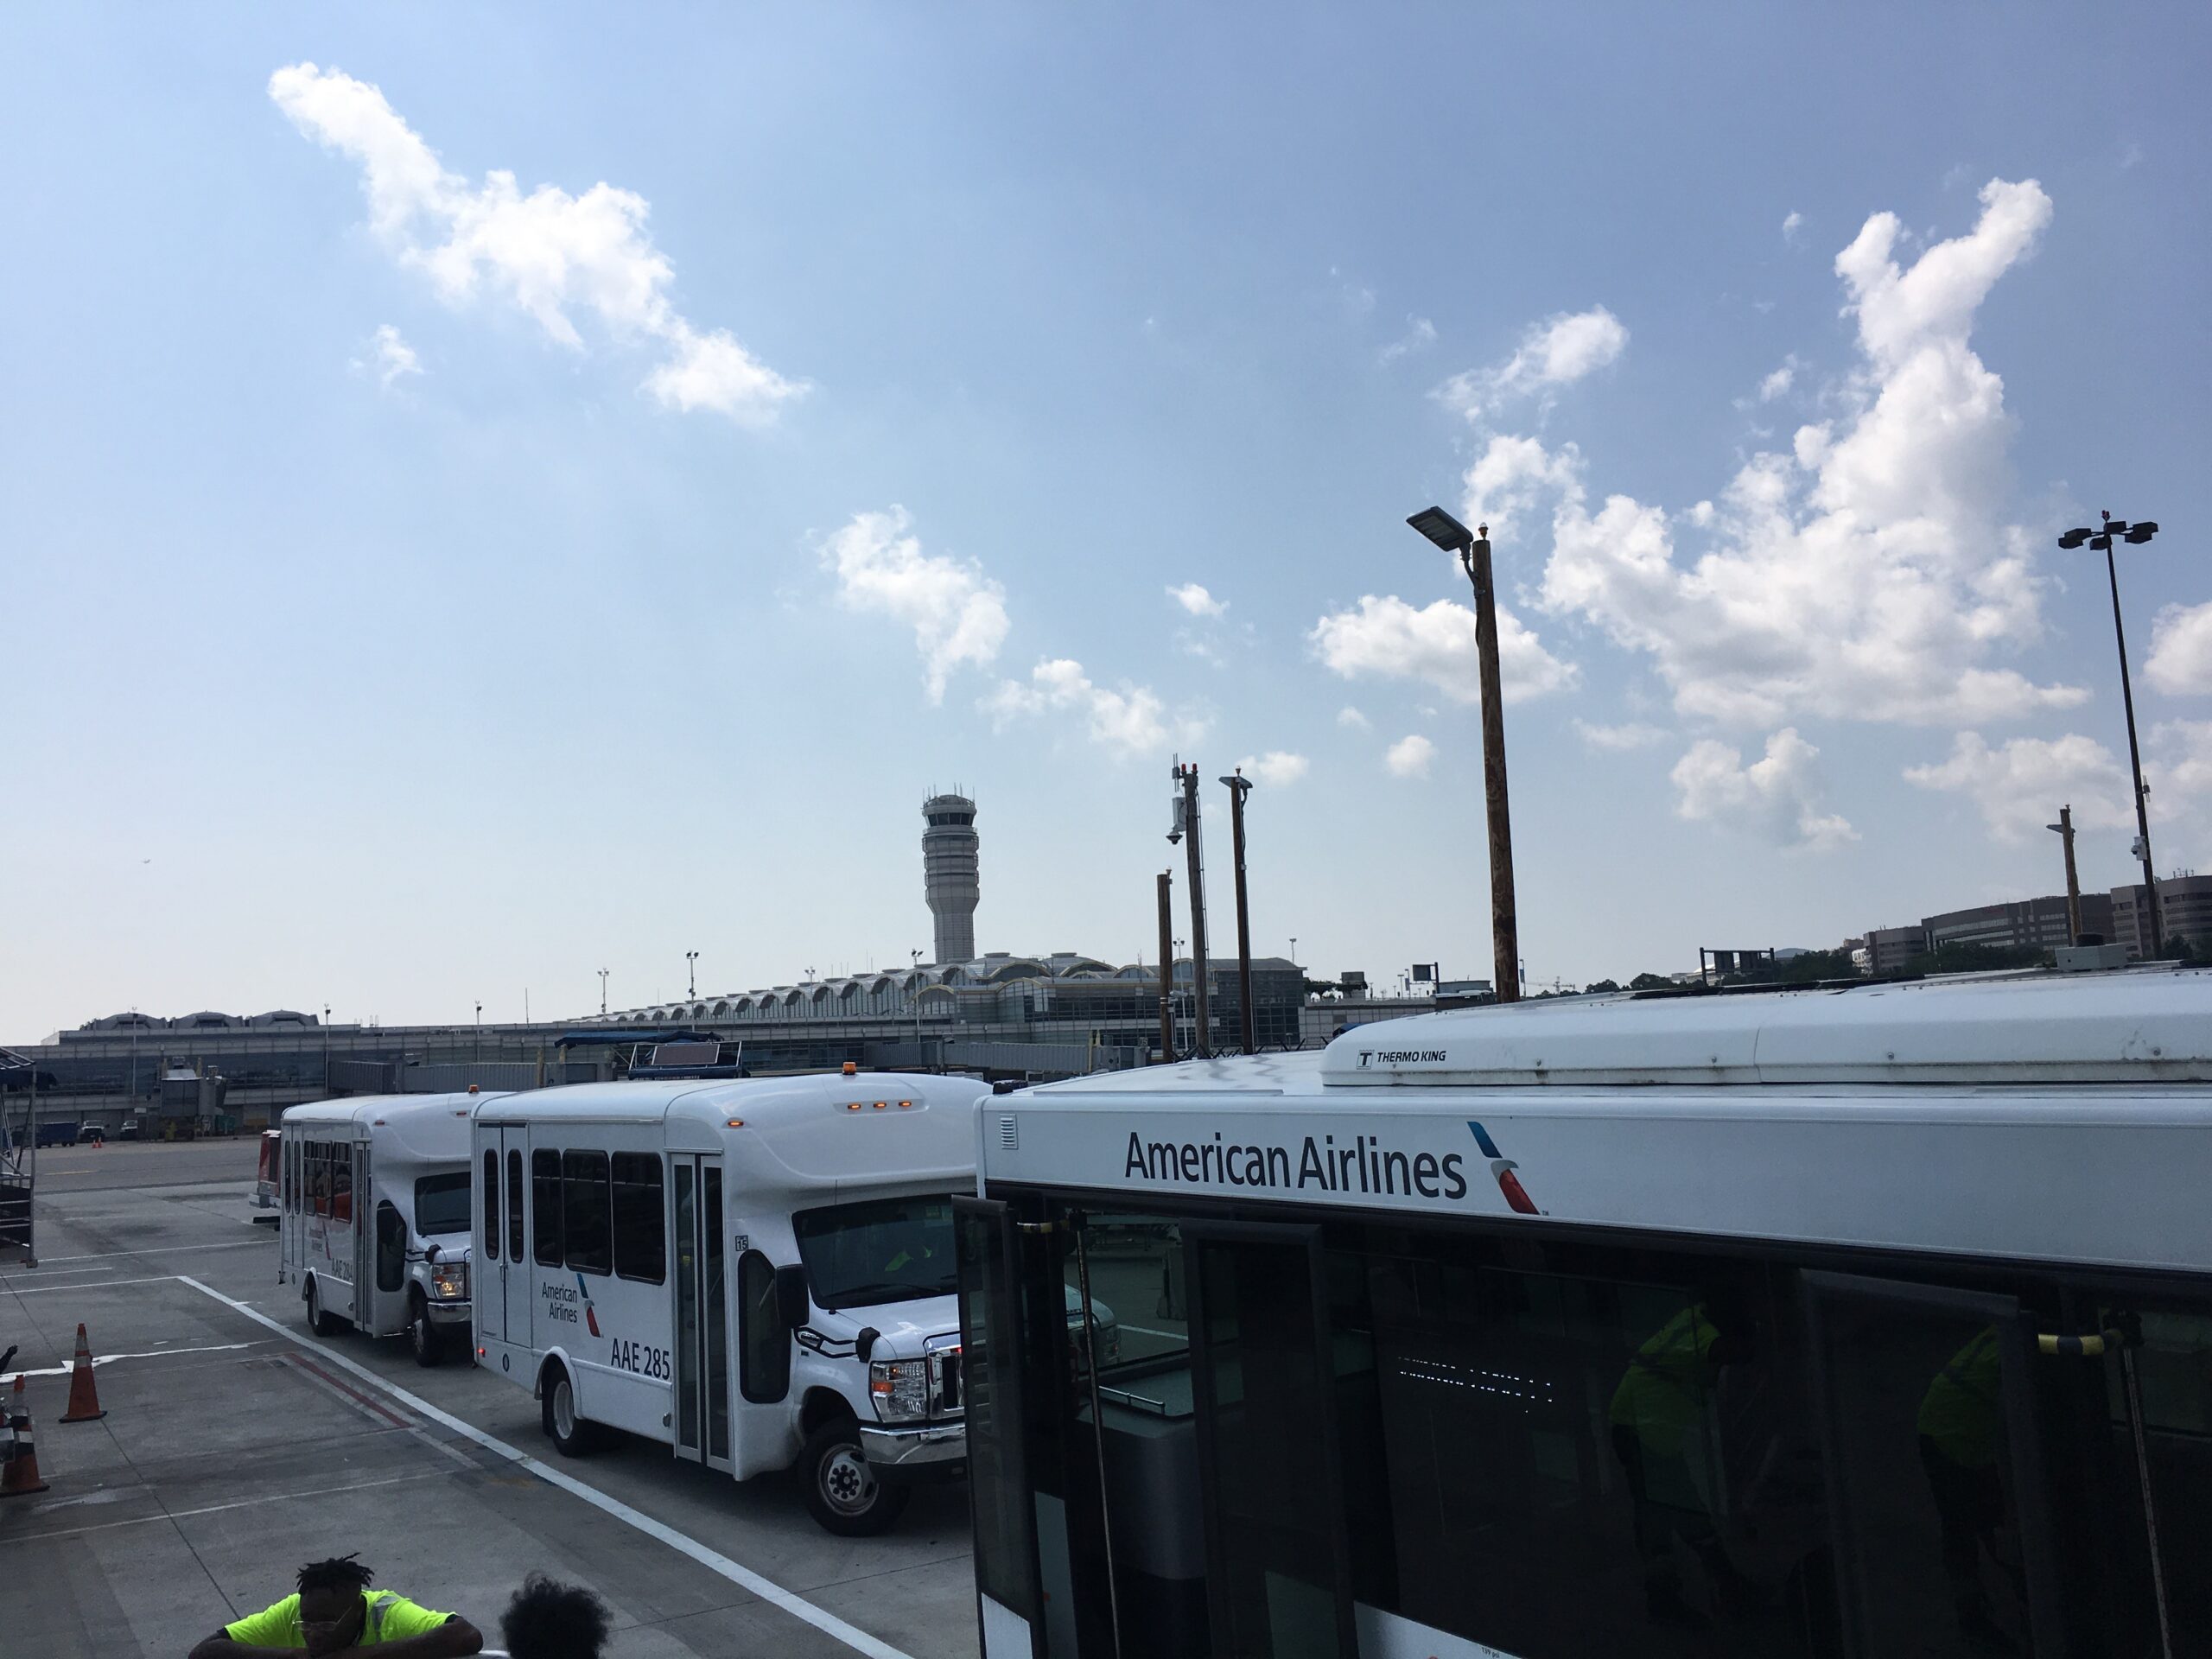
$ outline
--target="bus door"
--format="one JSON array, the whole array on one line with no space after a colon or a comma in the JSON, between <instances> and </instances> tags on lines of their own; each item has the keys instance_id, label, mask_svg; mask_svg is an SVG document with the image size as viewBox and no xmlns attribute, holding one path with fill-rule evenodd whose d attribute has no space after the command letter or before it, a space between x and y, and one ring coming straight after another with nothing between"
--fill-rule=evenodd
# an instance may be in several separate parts
<instances>
[{"instance_id":1,"label":"bus door","mask_svg":"<svg viewBox=\"0 0 2212 1659\"><path fill-rule=\"evenodd\" d=\"M533 1318L535 1284L525 1224L526 1205L530 1191L528 1128L521 1123L500 1124L497 1132L500 1169L499 1217L500 1227L499 1251L505 1342L534 1351ZM493 1140L486 1135L480 1142L488 1148Z\"/></svg>"},{"instance_id":2,"label":"bus door","mask_svg":"<svg viewBox=\"0 0 2212 1659\"><path fill-rule=\"evenodd\" d=\"M353 1259L353 1306L351 1317L363 1334L375 1335L383 1333L375 1320L376 1245L375 1198L372 1179L372 1147L364 1140L350 1147L353 1211L350 1243Z\"/></svg>"},{"instance_id":3,"label":"bus door","mask_svg":"<svg viewBox=\"0 0 2212 1659\"><path fill-rule=\"evenodd\" d=\"M472 1231L473 1322L479 1344L505 1343L505 1277L510 1265L505 1261L500 1127L479 1122L472 1138L472 1198L474 1212Z\"/></svg>"},{"instance_id":4,"label":"bus door","mask_svg":"<svg viewBox=\"0 0 2212 1659\"><path fill-rule=\"evenodd\" d=\"M718 1156L673 1153L670 1155L674 1270L671 1276L672 1351L675 1391L674 1450L678 1458L731 1471L730 1410L731 1345L728 1317L728 1265L732 1248L725 1213L723 1160Z\"/></svg>"},{"instance_id":5,"label":"bus door","mask_svg":"<svg viewBox=\"0 0 2212 1659\"><path fill-rule=\"evenodd\" d=\"M1288 1225L1185 1223L1183 1231L1198 1452L1207 1535L1208 1593L1214 1659L1354 1659L1358 1652L1340 1474L1333 1348L1318 1227Z\"/></svg>"},{"instance_id":6,"label":"bus door","mask_svg":"<svg viewBox=\"0 0 2212 1659\"><path fill-rule=\"evenodd\" d=\"M1902 1653L1936 1656L2063 1651L2047 1491L2031 1383L2037 1332L2012 1297L1826 1273L1803 1274L1815 1389L1834 1536L1836 1589L1847 1654L1863 1659Z\"/></svg>"},{"instance_id":7,"label":"bus door","mask_svg":"<svg viewBox=\"0 0 2212 1659\"><path fill-rule=\"evenodd\" d=\"M955 1197L956 1254L963 1348L962 1381L976 1579L984 1659L1045 1659L1046 1629L1039 1563L1037 1510L1026 1456L1025 1355L1029 1341L1022 1318L1022 1274L1016 1222L1004 1203ZM1059 1295L1057 1274L1049 1287Z\"/></svg>"}]
</instances>

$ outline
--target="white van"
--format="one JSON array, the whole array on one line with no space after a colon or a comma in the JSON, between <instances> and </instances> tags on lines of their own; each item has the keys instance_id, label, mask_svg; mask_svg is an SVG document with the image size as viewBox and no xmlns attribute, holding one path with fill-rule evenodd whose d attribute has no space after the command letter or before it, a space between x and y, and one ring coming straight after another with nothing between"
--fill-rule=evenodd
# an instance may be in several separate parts
<instances>
[{"instance_id":1,"label":"white van","mask_svg":"<svg viewBox=\"0 0 2212 1659\"><path fill-rule=\"evenodd\" d=\"M983 1085L961 1078L876 1074L727 1081L638 1081L548 1089L485 1103L474 1116L477 1362L537 1394L546 1433L564 1455L586 1451L601 1424L670 1444L676 1456L741 1478L801 1465L808 1507L823 1528L849 1536L880 1532L897 1518L914 1478L958 1472L964 1462L950 1198L975 1189L974 1110Z\"/></svg>"},{"instance_id":2,"label":"white van","mask_svg":"<svg viewBox=\"0 0 2212 1659\"><path fill-rule=\"evenodd\" d=\"M450 1343L467 1343L469 1323L470 1117L483 1095L467 1094L359 1097L310 1103L287 1109L280 1126L282 1184L279 1283L297 1283L310 1330L327 1337L348 1324L373 1338L407 1333L418 1363L435 1366Z\"/></svg>"}]
</instances>

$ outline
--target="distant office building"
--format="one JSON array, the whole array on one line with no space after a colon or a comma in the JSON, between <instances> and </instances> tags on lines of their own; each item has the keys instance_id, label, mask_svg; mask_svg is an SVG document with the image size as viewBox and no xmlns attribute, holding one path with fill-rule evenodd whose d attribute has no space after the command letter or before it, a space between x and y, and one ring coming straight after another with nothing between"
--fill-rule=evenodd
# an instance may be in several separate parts
<instances>
[{"instance_id":1,"label":"distant office building","mask_svg":"<svg viewBox=\"0 0 2212 1659\"><path fill-rule=\"evenodd\" d=\"M1957 945L2005 950L2047 950L2074 943L2069 932L2067 901L2063 893L2017 901L1988 905L1926 917L1922 923L1930 949ZM2084 893L2082 898L2082 932L2107 939L2113 938L2113 899L2102 893Z\"/></svg>"},{"instance_id":2,"label":"distant office building","mask_svg":"<svg viewBox=\"0 0 2212 1659\"><path fill-rule=\"evenodd\" d=\"M1928 934L1923 925L1912 926L1869 929L1865 936L1863 969L1869 974L1878 976L1901 971L1909 960L1926 951Z\"/></svg>"},{"instance_id":3,"label":"distant office building","mask_svg":"<svg viewBox=\"0 0 2212 1659\"><path fill-rule=\"evenodd\" d=\"M974 828L976 804L973 800L956 793L932 796L921 806L925 820L923 844L925 899L934 920L933 963L946 964L970 962L976 957L973 916L979 902L979 837Z\"/></svg>"},{"instance_id":4,"label":"distant office building","mask_svg":"<svg viewBox=\"0 0 2212 1659\"><path fill-rule=\"evenodd\" d=\"M2212 876L2191 874L2161 879L2158 883L2163 933L2167 940L2185 937L2200 953L2212 952ZM2108 898L2112 920L2105 937L2126 946L2132 958L2142 958L2148 951L2148 920L2141 914L2144 889L2140 883L2113 888Z\"/></svg>"}]
</instances>

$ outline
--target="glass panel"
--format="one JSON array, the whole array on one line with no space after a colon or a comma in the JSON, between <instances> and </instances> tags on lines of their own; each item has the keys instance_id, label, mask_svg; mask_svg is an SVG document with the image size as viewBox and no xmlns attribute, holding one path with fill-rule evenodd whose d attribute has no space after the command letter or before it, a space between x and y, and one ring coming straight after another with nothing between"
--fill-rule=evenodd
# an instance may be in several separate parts
<instances>
[{"instance_id":1,"label":"glass panel","mask_svg":"<svg viewBox=\"0 0 2212 1659\"><path fill-rule=\"evenodd\" d=\"M499 1155L496 1150L487 1149L482 1154L482 1187L483 1217L482 1226L486 1255L489 1260L499 1261L500 1255Z\"/></svg>"},{"instance_id":2,"label":"glass panel","mask_svg":"<svg viewBox=\"0 0 2212 1659\"><path fill-rule=\"evenodd\" d=\"M330 1148L331 1164L329 1216L334 1221L350 1224L353 1217L353 1175L351 1147L334 1146Z\"/></svg>"},{"instance_id":3,"label":"glass panel","mask_svg":"<svg viewBox=\"0 0 2212 1659\"><path fill-rule=\"evenodd\" d=\"M665 1276L666 1233L661 1157L658 1154L615 1153L612 1159L613 1232L615 1271L620 1277L655 1284L663 1283Z\"/></svg>"},{"instance_id":4,"label":"glass panel","mask_svg":"<svg viewBox=\"0 0 2212 1659\"><path fill-rule=\"evenodd\" d=\"M976 1584L982 1592L1035 1624L1040 1600L1036 1589L1033 1498L1027 1484L1023 1444L1020 1336L1015 1323L1012 1225L1001 1205L956 1205L966 1433Z\"/></svg>"},{"instance_id":5,"label":"glass panel","mask_svg":"<svg viewBox=\"0 0 2212 1659\"><path fill-rule=\"evenodd\" d=\"M2212 1544L2212 1316L2202 1312L2145 1308L2140 1314L2141 1344L2132 1351L2145 1431L2143 1460L2147 1465L2174 1653L2212 1653L2212 1573L2203 1570L2209 1544ZM2123 1420L2113 1426L2113 1459L2139 1508L2141 1481L2131 1427ZM2121 1358L2113 1354L2104 1361L2109 1375L2107 1396L2124 1413L2126 1393Z\"/></svg>"},{"instance_id":6,"label":"glass panel","mask_svg":"<svg viewBox=\"0 0 2212 1659\"><path fill-rule=\"evenodd\" d=\"M1189 1345L1184 1254L1176 1222L1134 1213L1105 1212L1085 1217L1084 1230L1094 1335L1103 1379L1123 1367L1148 1374L1163 1370ZM1076 1255L1071 1249L1063 1264L1064 1294L1071 1337L1080 1337L1081 1279ZM1186 1406L1186 1388L1178 1395Z\"/></svg>"},{"instance_id":7,"label":"glass panel","mask_svg":"<svg viewBox=\"0 0 2212 1659\"><path fill-rule=\"evenodd\" d=\"M533 1247L536 1263L559 1268L564 1262L565 1235L563 1221L563 1186L559 1152L549 1149L536 1149L531 1154Z\"/></svg>"},{"instance_id":8,"label":"glass panel","mask_svg":"<svg viewBox=\"0 0 2212 1659\"><path fill-rule=\"evenodd\" d=\"M727 1324L726 1280L727 1243L722 1236L722 1170L717 1163L703 1166L702 1285L704 1322L702 1341L705 1360L703 1381L707 1416L707 1449L709 1457L726 1459L729 1457L728 1344Z\"/></svg>"},{"instance_id":9,"label":"glass panel","mask_svg":"<svg viewBox=\"0 0 2212 1659\"><path fill-rule=\"evenodd\" d=\"M699 1417L697 1212L695 1165L680 1158L674 1165L675 1323L676 1420L677 1445L696 1457L701 1440Z\"/></svg>"},{"instance_id":10,"label":"glass panel","mask_svg":"<svg viewBox=\"0 0 2212 1659\"><path fill-rule=\"evenodd\" d=\"M605 1275L612 1271L611 1209L608 1154L603 1152L569 1151L563 1154L563 1207L566 1265L571 1269Z\"/></svg>"},{"instance_id":11,"label":"glass panel","mask_svg":"<svg viewBox=\"0 0 2212 1659\"><path fill-rule=\"evenodd\" d=\"M797 1212L792 1220L815 1302L825 1309L860 1308L953 1293L956 1280L950 1199L942 1196L870 1200Z\"/></svg>"},{"instance_id":12,"label":"glass panel","mask_svg":"<svg viewBox=\"0 0 2212 1659\"><path fill-rule=\"evenodd\" d=\"M518 1263L524 1259L524 1195L523 1157L519 1149L509 1151L506 1155L506 1173L507 1259Z\"/></svg>"},{"instance_id":13,"label":"glass panel","mask_svg":"<svg viewBox=\"0 0 2212 1659\"><path fill-rule=\"evenodd\" d=\"M1306 1245L1204 1238L1192 1243L1201 1282L1202 1340L1195 1354L1208 1433L1205 1446L1216 1554L1212 1583L1215 1655L1294 1659L1326 1659L1341 1652L1333 1531L1339 1521L1326 1497L1327 1472L1317 1455L1330 1404L1321 1388L1320 1342Z\"/></svg>"},{"instance_id":14,"label":"glass panel","mask_svg":"<svg viewBox=\"0 0 2212 1659\"><path fill-rule=\"evenodd\" d=\"M748 1251L741 1257L739 1270L740 1317L740 1387L745 1399L760 1404L783 1401L789 1392L791 1339L778 1310L773 1265L759 1251Z\"/></svg>"},{"instance_id":15,"label":"glass panel","mask_svg":"<svg viewBox=\"0 0 2212 1659\"><path fill-rule=\"evenodd\" d=\"M1833 1475L1848 1529L1843 1546L1852 1567L1859 1651L1868 1655L1958 1656L2030 1651L2025 1581L2007 1419L2011 1408L1999 1326L1968 1314L1860 1296L1836 1297L1821 1302L1834 1454Z\"/></svg>"},{"instance_id":16,"label":"glass panel","mask_svg":"<svg viewBox=\"0 0 2212 1659\"><path fill-rule=\"evenodd\" d=\"M378 1202L376 1212L376 1283L378 1290L389 1293L401 1290L405 1283L406 1224L393 1205L388 1199Z\"/></svg>"},{"instance_id":17,"label":"glass panel","mask_svg":"<svg viewBox=\"0 0 2212 1659\"><path fill-rule=\"evenodd\" d=\"M467 1231L469 1219L469 1179L465 1169L459 1173L419 1178L413 1185L416 1233L426 1238Z\"/></svg>"}]
</instances>

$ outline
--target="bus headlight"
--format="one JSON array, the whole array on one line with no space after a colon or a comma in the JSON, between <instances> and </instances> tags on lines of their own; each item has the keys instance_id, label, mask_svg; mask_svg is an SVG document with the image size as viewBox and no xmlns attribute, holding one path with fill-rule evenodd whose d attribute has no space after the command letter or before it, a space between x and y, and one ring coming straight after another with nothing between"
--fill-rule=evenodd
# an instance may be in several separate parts
<instances>
[{"instance_id":1,"label":"bus headlight","mask_svg":"<svg viewBox=\"0 0 2212 1659\"><path fill-rule=\"evenodd\" d=\"M915 1421L928 1416L931 1394L928 1362L918 1359L871 1362L869 1370L871 1396L879 1418L885 1422Z\"/></svg>"},{"instance_id":2,"label":"bus headlight","mask_svg":"<svg viewBox=\"0 0 2212 1659\"><path fill-rule=\"evenodd\" d=\"M460 1262L439 1262L432 1267L429 1280L431 1294L435 1299L443 1301L466 1300L469 1295L468 1263Z\"/></svg>"}]
</instances>

